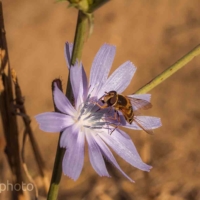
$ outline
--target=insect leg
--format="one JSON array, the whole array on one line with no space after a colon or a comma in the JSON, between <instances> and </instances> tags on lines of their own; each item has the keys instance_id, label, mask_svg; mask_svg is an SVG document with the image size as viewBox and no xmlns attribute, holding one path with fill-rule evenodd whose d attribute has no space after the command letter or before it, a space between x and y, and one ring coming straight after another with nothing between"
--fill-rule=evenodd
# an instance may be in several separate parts
<instances>
[{"instance_id":1,"label":"insect leg","mask_svg":"<svg viewBox=\"0 0 200 200\"><path fill-rule=\"evenodd\" d=\"M97 102L91 102L93 103L99 107L99 108L104 109L109 107L107 103L103 104L102 106Z\"/></svg>"},{"instance_id":2,"label":"insect leg","mask_svg":"<svg viewBox=\"0 0 200 200\"><path fill-rule=\"evenodd\" d=\"M110 135L119 127L120 121L120 117L118 111L115 110L115 121L117 119L119 123L119 124L115 126L113 130L111 131Z\"/></svg>"}]
</instances>

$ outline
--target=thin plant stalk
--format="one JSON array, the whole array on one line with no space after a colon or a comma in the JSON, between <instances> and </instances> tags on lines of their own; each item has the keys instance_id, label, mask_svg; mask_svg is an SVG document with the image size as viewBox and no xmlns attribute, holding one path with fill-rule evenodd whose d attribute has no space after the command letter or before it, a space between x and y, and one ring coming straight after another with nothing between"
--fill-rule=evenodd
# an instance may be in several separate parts
<instances>
[{"instance_id":1,"label":"thin plant stalk","mask_svg":"<svg viewBox=\"0 0 200 200\"><path fill-rule=\"evenodd\" d=\"M200 55L200 45L199 45L189 52L184 56L181 58L171 66L164 71L153 79L148 83L139 89L136 93L137 94L143 94L148 92L155 87L161 83L180 69L184 66L194 58L199 55ZM148 135L144 134L146 135L142 135L143 143L144 143L143 148L141 153L142 155L142 157L145 163L149 163L151 159L150 150L151 146L149 138L145 137ZM144 173L144 176L146 180L146 184L145 187L147 192L146 193L149 198L149 175L148 173Z\"/></svg>"},{"instance_id":2,"label":"thin plant stalk","mask_svg":"<svg viewBox=\"0 0 200 200\"><path fill-rule=\"evenodd\" d=\"M10 103L14 103L14 98L12 82L11 73L11 69L10 65L8 49L7 44L5 28L4 24L3 11L2 2L0 2L0 74L3 86L0 92L0 112L2 120L3 129L6 145L4 151L7 157L8 163L12 173L13 185L18 184L19 186L19 190L13 190L12 194L12 198L17 200L21 199L25 199L24 193L22 189L21 185L24 180L22 170L22 164L20 158L19 132L18 130L17 117L14 112L14 110Z\"/></svg>"},{"instance_id":3,"label":"thin plant stalk","mask_svg":"<svg viewBox=\"0 0 200 200\"><path fill-rule=\"evenodd\" d=\"M82 51L86 35L87 27L87 22L88 20L86 15L80 11L79 10L77 21L76 31L75 33L73 49L71 61L71 66L73 66L77 60L80 61L81 59ZM70 74L69 74L66 91L66 95L70 101L71 102L73 103L74 100L71 86L70 79Z\"/></svg>"},{"instance_id":4,"label":"thin plant stalk","mask_svg":"<svg viewBox=\"0 0 200 200\"><path fill-rule=\"evenodd\" d=\"M77 59L79 62L81 59L82 52L85 39L85 37L87 30L87 23L88 19L86 15L81 11L79 11L78 16L76 29L74 41L73 52L72 51L71 65L74 65Z\"/></svg>"},{"instance_id":5,"label":"thin plant stalk","mask_svg":"<svg viewBox=\"0 0 200 200\"><path fill-rule=\"evenodd\" d=\"M171 66L164 71L149 82L138 90L137 91L135 94L143 94L148 92L161 83L172 75L177 71L187 64L189 62L194 58L200 54L200 44L197 46L192 50L184 56L181 58Z\"/></svg>"}]
</instances>

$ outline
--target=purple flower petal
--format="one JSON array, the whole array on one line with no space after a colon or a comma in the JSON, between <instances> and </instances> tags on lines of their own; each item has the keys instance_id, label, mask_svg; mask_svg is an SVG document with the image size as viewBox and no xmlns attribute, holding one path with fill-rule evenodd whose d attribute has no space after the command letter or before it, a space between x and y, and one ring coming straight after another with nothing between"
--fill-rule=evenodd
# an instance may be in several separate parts
<instances>
[{"instance_id":1,"label":"purple flower petal","mask_svg":"<svg viewBox=\"0 0 200 200\"><path fill-rule=\"evenodd\" d=\"M110 177L110 176L106 168L104 159L103 158L102 153L99 147L94 138L95 136L93 132L88 131L84 133L86 133L86 137L88 144L89 156L91 164L95 171L101 176L105 176Z\"/></svg>"},{"instance_id":2,"label":"purple flower petal","mask_svg":"<svg viewBox=\"0 0 200 200\"><path fill-rule=\"evenodd\" d=\"M79 91L78 97L77 97L75 106L78 111L79 107L80 105L81 107L81 103L83 107L83 85L80 85L79 89L78 93Z\"/></svg>"},{"instance_id":3,"label":"purple flower petal","mask_svg":"<svg viewBox=\"0 0 200 200\"><path fill-rule=\"evenodd\" d=\"M90 92L93 91L93 96L95 96L95 95L98 90L99 87L100 89L102 85L102 83L103 85L107 78L115 56L116 49L114 46L106 44L104 44L100 49L96 55L93 62L90 75ZM92 89L96 88L95 89L95 90Z\"/></svg>"},{"instance_id":4,"label":"purple flower petal","mask_svg":"<svg viewBox=\"0 0 200 200\"><path fill-rule=\"evenodd\" d=\"M63 131L66 127L71 126L74 122L74 121L71 116L62 114L61 113L53 112L47 112L35 116L36 119L39 124L40 129L46 132L58 132Z\"/></svg>"},{"instance_id":5,"label":"purple flower petal","mask_svg":"<svg viewBox=\"0 0 200 200\"><path fill-rule=\"evenodd\" d=\"M54 101L56 106L59 111L69 115L74 116L74 115L76 112L76 111L72 105L71 104L67 97L63 94L57 86L55 82L54 87L53 93Z\"/></svg>"},{"instance_id":6,"label":"purple flower petal","mask_svg":"<svg viewBox=\"0 0 200 200\"><path fill-rule=\"evenodd\" d=\"M103 154L109 162L111 162L124 176L132 182L134 182L130 177L126 175L122 169L121 169L113 155L109 148L107 146L101 138L96 137L93 139L95 139L99 146Z\"/></svg>"},{"instance_id":7,"label":"purple flower petal","mask_svg":"<svg viewBox=\"0 0 200 200\"><path fill-rule=\"evenodd\" d=\"M78 124L74 124L70 126L65 129L62 133L60 140L60 147L64 148L68 148L71 147L69 146L74 144L71 144L69 142L68 136L69 138L69 134L71 134L75 132L78 132L79 130L78 126L76 125Z\"/></svg>"},{"instance_id":8,"label":"purple flower petal","mask_svg":"<svg viewBox=\"0 0 200 200\"><path fill-rule=\"evenodd\" d=\"M159 126L163 126L162 125L160 118L147 116L136 116L135 115L134 120L147 130L155 129L161 127ZM126 124L124 127L137 130L142 130L141 127L139 127L133 120L132 124L129 124L127 121Z\"/></svg>"},{"instance_id":9,"label":"purple flower petal","mask_svg":"<svg viewBox=\"0 0 200 200\"><path fill-rule=\"evenodd\" d=\"M82 71L82 65L80 63L76 62L75 65L70 68L70 79L73 92L73 93L75 100L75 104L76 108L78 107L80 102L80 97L82 100L83 94L83 88L82 73L83 69ZM79 102L78 104L76 103Z\"/></svg>"},{"instance_id":10,"label":"purple flower petal","mask_svg":"<svg viewBox=\"0 0 200 200\"><path fill-rule=\"evenodd\" d=\"M116 129L111 135L106 133L107 132L98 135L122 158L133 166L141 170L145 171L149 171L151 168L152 167L148 165L143 162L140 157L132 141L123 136L125 134L123 131L119 130ZM123 135L120 133L123 132Z\"/></svg>"},{"instance_id":11,"label":"purple flower petal","mask_svg":"<svg viewBox=\"0 0 200 200\"><path fill-rule=\"evenodd\" d=\"M83 88L83 99L86 100L88 92L88 83L86 74L83 65L82 68L82 74Z\"/></svg>"},{"instance_id":12,"label":"purple flower petal","mask_svg":"<svg viewBox=\"0 0 200 200\"><path fill-rule=\"evenodd\" d=\"M65 50L65 56L68 68L69 70L70 68L71 59L73 48L73 44L71 43L66 42L64 52Z\"/></svg>"},{"instance_id":13,"label":"purple flower petal","mask_svg":"<svg viewBox=\"0 0 200 200\"><path fill-rule=\"evenodd\" d=\"M119 93L122 93L127 87L130 83L133 76L136 70L136 67L129 61L127 61L114 71L111 75L106 81L98 93L98 98L102 97L105 93L113 90Z\"/></svg>"},{"instance_id":14,"label":"purple flower petal","mask_svg":"<svg viewBox=\"0 0 200 200\"><path fill-rule=\"evenodd\" d=\"M64 156L62 165L64 174L68 176L74 180L77 180L82 170L84 162L84 142L85 138L84 133L80 132L78 129L74 129L74 131L70 133L70 131L67 135L68 144L69 144L67 148Z\"/></svg>"}]
</instances>

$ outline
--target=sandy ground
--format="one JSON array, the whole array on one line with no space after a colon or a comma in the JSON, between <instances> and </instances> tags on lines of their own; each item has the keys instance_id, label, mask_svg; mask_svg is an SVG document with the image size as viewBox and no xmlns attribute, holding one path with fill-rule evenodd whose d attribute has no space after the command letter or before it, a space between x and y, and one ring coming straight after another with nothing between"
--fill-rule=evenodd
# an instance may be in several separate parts
<instances>
[{"instance_id":1,"label":"sandy ground","mask_svg":"<svg viewBox=\"0 0 200 200\"><path fill-rule=\"evenodd\" d=\"M145 114L161 117L163 126L155 131L155 135L151 136L139 131L127 131L132 138L143 159L154 167L148 175L132 167L121 159L117 159L125 172L137 182L132 184L113 168L110 169L113 178L101 178L93 170L86 155L84 168L78 181L75 182L63 175L58 199L99 199L108 200L112 199L121 200L125 199L144 200L148 199L157 200L200 200L200 128L199 124L200 116L199 86L200 70L200 56L199 56L163 83L151 91L153 108ZM197 45L200 40L200 23L199 0L165 0L161 1L127 0L113 0L95 13L95 24L93 34L85 44L82 59L88 76L93 58L101 45L106 42L117 46L117 52L112 71L127 60L131 60L138 68L134 79L124 94L131 94L164 70ZM16 71L25 97L27 110L32 119L32 125L46 164L50 178L53 165L58 134L50 134L40 131L33 116L39 113L53 110L50 85L53 79L61 77L63 81L63 86L66 87L68 72L65 61L63 50L65 41L73 41L77 16L77 12L74 8L67 9L67 3L54 3L54 1L8 0L3 0L4 14L11 65ZM41 197L43 192L36 169L32 152L27 144L26 157L30 172L37 182ZM10 179L4 175L9 173L9 168L2 150L0 156L2 181ZM24 128L20 119L19 129L22 133ZM0 195L6 199L6 193ZM1 141L3 136L1 132Z\"/></svg>"}]
</instances>

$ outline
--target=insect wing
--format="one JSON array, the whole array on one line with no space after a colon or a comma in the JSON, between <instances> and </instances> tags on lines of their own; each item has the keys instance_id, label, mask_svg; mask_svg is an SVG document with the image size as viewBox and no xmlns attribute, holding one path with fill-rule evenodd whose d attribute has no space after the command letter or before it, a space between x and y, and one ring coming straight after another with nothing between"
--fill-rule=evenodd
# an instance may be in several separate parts
<instances>
[{"instance_id":1,"label":"insect wing","mask_svg":"<svg viewBox=\"0 0 200 200\"><path fill-rule=\"evenodd\" d=\"M141 110L142 109L146 110L152 107L152 104L149 102L145 100L141 99L139 99L128 97L128 98L130 101L132 105L134 111L137 110Z\"/></svg>"},{"instance_id":2,"label":"insect wing","mask_svg":"<svg viewBox=\"0 0 200 200\"><path fill-rule=\"evenodd\" d=\"M141 119L143 117L139 116L134 116L133 120L141 129L147 133L152 135L154 132L151 127L152 127L152 120L151 122L150 118L146 118L145 120L145 118Z\"/></svg>"}]
</instances>

